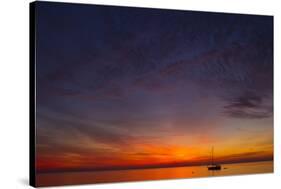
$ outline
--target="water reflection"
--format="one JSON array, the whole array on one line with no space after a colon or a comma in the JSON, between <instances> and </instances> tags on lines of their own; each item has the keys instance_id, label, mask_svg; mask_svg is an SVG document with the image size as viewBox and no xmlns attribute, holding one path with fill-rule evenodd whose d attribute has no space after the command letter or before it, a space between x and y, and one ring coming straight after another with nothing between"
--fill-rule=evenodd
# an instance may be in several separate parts
<instances>
[{"instance_id":1,"label":"water reflection","mask_svg":"<svg viewBox=\"0 0 281 189\"><path fill-rule=\"evenodd\" d=\"M77 184L100 183L112 182L135 181L151 180L170 179L189 178L196 177L219 176L230 175L245 174L264 173L268 173L273 172L273 161L268 161L266 162L243 163L235 164L228 164L222 165L222 170L216 171L208 171L207 167L205 166L180 167L170 168L143 169L133 170L109 171L83 172L52 173L44 174L37 174L37 182L39 186L62 185Z\"/></svg>"}]
</instances>

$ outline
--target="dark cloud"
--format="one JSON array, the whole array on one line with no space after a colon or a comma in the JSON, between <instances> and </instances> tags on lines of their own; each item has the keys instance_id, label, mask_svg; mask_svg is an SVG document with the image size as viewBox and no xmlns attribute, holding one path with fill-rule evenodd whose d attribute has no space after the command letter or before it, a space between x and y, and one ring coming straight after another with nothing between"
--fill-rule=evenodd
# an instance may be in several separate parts
<instances>
[{"instance_id":1,"label":"dark cloud","mask_svg":"<svg viewBox=\"0 0 281 189\"><path fill-rule=\"evenodd\" d=\"M259 119L264 118L271 117L273 112L272 103L273 102L264 102L266 99L266 97L255 95L257 94L250 93L246 93L238 97L231 99L226 103L228 103L224 108L224 114L231 117L238 118Z\"/></svg>"}]
</instances>

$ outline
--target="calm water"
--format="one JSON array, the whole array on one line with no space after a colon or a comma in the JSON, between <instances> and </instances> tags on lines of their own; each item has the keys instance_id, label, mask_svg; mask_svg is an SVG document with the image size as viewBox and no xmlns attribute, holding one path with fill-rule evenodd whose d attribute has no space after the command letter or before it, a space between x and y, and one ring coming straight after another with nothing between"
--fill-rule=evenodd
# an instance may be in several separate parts
<instances>
[{"instance_id":1,"label":"calm water","mask_svg":"<svg viewBox=\"0 0 281 189\"><path fill-rule=\"evenodd\" d=\"M37 174L36 180L39 186L62 185L76 184L99 183L113 182L132 181L154 180L165 179L172 179L187 178L198 177L219 176L230 175L245 174L268 173L273 172L273 161L265 161L263 162L242 163L234 164L226 164L222 165L222 170L218 171L208 171L206 166L195 166L185 167L165 168L143 169L132 170L106 171L79 172L52 173Z\"/></svg>"}]
</instances>

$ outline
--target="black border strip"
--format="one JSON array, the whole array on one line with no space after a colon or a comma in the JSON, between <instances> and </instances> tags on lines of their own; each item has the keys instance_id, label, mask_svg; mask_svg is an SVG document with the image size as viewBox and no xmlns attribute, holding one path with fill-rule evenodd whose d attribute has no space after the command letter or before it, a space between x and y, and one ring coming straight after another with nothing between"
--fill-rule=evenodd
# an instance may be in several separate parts
<instances>
[{"instance_id":1,"label":"black border strip","mask_svg":"<svg viewBox=\"0 0 281 189\"><path fill-rule=\"evenodd\" d=\"M29 98L29 184L34 187L36 187L35 168L35 2L33 2L29 4L29 59L30 63L29 68Z\"/></svg>"}]
</instances>

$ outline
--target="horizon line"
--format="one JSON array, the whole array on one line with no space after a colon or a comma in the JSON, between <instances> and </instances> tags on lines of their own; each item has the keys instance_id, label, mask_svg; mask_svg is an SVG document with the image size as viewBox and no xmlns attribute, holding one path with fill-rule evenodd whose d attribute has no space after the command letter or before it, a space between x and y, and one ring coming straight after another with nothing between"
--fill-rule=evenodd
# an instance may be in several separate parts
<instances>
[{"instance_id":1,"label":"horizon line","mask_svg":"<svg viewBox=\"0 0 281 189\"><path fill-rule=\"evenodd\" d=\"M140 165L124 166L104 167L100 168L96 167L97 168L85 168L81 169L77 168L59 169L40 170L36 170L36 173L39 174L58 173L69 172L84 172L103 171L118 171L146 169L155 169L164 168L183 167L203 166L211 165L205 162L204 163L200 162L186 163L188 162L175 162L177 163L157 164ZM262 162L267 161L271 161L275 162L273 156L272 158L268 158L252 160L229 161L221 162L216 162L219 164L230 164L247 163Z\"/></svg>"}]
</instances>

